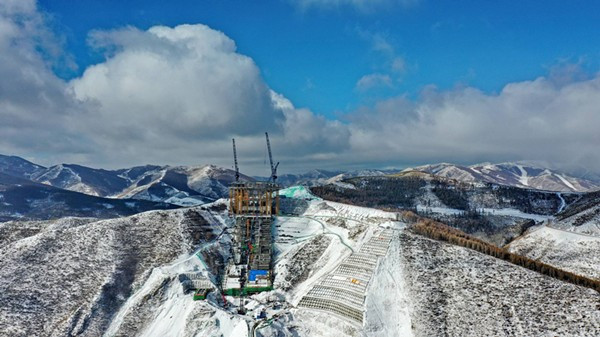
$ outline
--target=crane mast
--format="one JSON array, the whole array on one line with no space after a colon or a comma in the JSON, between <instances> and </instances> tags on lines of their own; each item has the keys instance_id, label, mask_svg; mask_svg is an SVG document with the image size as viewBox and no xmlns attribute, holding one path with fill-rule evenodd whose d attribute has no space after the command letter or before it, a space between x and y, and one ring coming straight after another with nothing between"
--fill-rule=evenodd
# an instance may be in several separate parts
<instances>
[{"instance_id":1,"label":"crane mast","mask_svg":"<svg viewBox=\"0 0 600 337\"><path fill-rule=\"evenodd\" d=\"M270 178L274 183L277 178L277 174L276 173L279 162L277 162L274 166L273 162L271 148L268 134L269 133L265 132L266 139L268 151L269 159L270 160L271 176Z\"/></svg>"},{"instance_id":2,"label":"crane mast","mask_svg":"<svg viewBox=\"0 0 600 337\"><path fill-rule=\"evenodd\" d=\"M232 139L233 145L234 164L235 170L235 181L238 182L240 177L238 165L236 150L235 139Z\"/></svg>"}]
</instances>

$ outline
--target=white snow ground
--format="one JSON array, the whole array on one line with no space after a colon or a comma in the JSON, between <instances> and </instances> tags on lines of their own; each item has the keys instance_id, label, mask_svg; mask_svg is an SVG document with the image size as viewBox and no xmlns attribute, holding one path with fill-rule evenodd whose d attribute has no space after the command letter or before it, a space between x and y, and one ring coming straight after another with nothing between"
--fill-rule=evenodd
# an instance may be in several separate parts
<instances>
[{"instance_id":1,"label":"white snow ground","mask_svg":"<svg viewBox=\"0 0 600 337\"><path fill-rule=\"evenodd\" d=\"M600 296L598 292L554 279L472 250L425 238L405 231L400 236L400 264L404 271L406 286L411 303L411 316L414 336L598 336L600 332Z\"/></svg>"},{"instance_id":2,"label":"white snow ground","mask_svg":"<svg viewBox=\"0 0 600 337\"><path fill-rule=\"evenodd\" d=\"M534 220L538 222L548 221L549 219L553 219L553 216L542 215L536 214L526 213L516 209L510 208L503 208L499 209L491 208L478 208L477 211L497 216L508 216L517 218ZM417 211L422 212L428 212L441 214L448 215L458 215L464 213L465 211L457 209L444 207L427 207L420 205L417 206Z\"/></svg>"},{"instance_id":3,"label":"white snow ground","mask_svg":"<svg viewBox=\"0 0 600 337\"><path fill-rule=\"evenodd\" d=\"M600 203L592 206L561 220L553 222L551 226L555 228L588 235L600 237Z\"/></svg>"}]
</instances>

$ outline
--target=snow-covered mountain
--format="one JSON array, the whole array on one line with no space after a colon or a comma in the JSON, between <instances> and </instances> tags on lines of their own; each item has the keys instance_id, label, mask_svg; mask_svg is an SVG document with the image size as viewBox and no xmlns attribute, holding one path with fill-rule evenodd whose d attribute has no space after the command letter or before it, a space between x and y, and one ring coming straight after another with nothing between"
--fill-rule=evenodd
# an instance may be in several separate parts
<instances>
[{"instance_id":1,"label":"snow-covered mountain","mask_svg":"<svg viewBox=\"0 0 600 337\"><path fill-rule=\"evenodd\" d=\"M315 169L304 173L296 174L283 174L279 175L277 181L284 186L302 185L307 186L313 186L322 184L330 178L342 173L341 171L331 171L325 170ZM269 179L269 177L254 177L258 180L264 181Z\"/></svg>"},{"instance_id":2,"label":"snow-covered mountain","mask_svg":"<svg viewBox=\"0 0 600 337\"><path fill-rule=\"evenodd\" d=\"M571 204L566 206L564 210L557 215L556 219L552 224L553 227L578 233L597 236L600 237L600 191L583 194L580 198Z\"/></svg>"},{"instance_id":3,"label":"snow-covered mountain","mask_svg":"<svg viewBox=\"0 0 600 337\"><path fill-rule=\"evenodd\" d=\"M156 211L125 218L100 221L76 221L69 219L49 222L27 223L33 230L0 245L0 336L100 336L108 329L112 321L118 319L115 315L123 305L149 278L161 275L164 287L178 283L171 269L153 269L173 262L182 254L193 253L195 236L212 239L220 232L221 223L204 210L194 210ZM143 306L137 309L136 321L125 320L119 335L128 336L138 334L141 327L153 318L154 312ZM0 231L21 228L23 223L0 223ZM159 289L149 301L159 303L163 292Z\"/></svg>"},{"instance_id":4,"label":"snow-covered mountain","mask_svg":"<svg viewBox=\"0 0 600 337\"><path fill-rule=\"evenodd\" d=\"M126 170L120 173L121 177L129 177L132 181L128 187L112 196L118 198L129 198L165 202L183 206L197 205L213 201L228 196L228 187L235 179L235 172L229 169L221 168L214 165L188 167L184 166L172 167L168 166L152 168L141 173L137 172L133 175L131 170ZM254 179L241 174L239 178L243 181L250 181Z\"/></svg>"},{"instance_id":5,"label":"snow-covered mountain","mask_svg":"<svg viewBox=\"0 0 600 337\"><path fill-rule=\"evenodd\" d=\"M186 273L201 274L215 284L218 272L229 253L232 223L218 205L165 211L154 211L125 218L97 221L90 219L66 219L49 222L12 222L0 224L0 234L16 228L29 228L0 242L0 332L8 336L63 336L68 335L91 336L296 336L487 336L600 334L599 294L593 290L566 283L472 250L424 238L408 231L395 213L315 199L308 202L302 198L306 206L299 216L280 217L275 221L274 248L276 255L274 290L245 297L246 316L238 313L239 298L226 297L227 306L216 289L203 301L193 301L191 293L185 293L178 277ZM263 320L255 317L263 308L268 316Z\"/></svg>"},{"instance_id":6,"label":"snow-covered mountain","mask_svg":"<svg viewBox=\"0 0 600 337\"><path fill-rule=\"evenodd\" d=\"M83 166L71 164L61 164L38 171L31 175L31 180L56 187L96 196L108 196L121 191L129 185L129 181L118 175L119 172L100 169L95 169Z\"/></svg>"},{"instance_id":7,"label":"snow-covered mountain","mask_svg":"<svg viewBox=\"0 0 600 337\"><path fill-rule=\"evenodd\" d=\"M185 167L159 166L149 165L117 170L111 170L95 169L77 165L67 164L62 164L34 173L30 179L38 182L65 189L98 196L105 196L113 198L127 198L170 203L180 205L196 205L216 200L227 195L229 185L234 179L235 173L231 170L221 168L211 165ZM253 179L241 174L241 180L251 180Z\"/></svg>"},{"instance_id":8,"label":"snow-covered mountain","mask_svg":"<svg viewBox=\"0 0 600 337\"><path fill-rule=\"evenodd\" d=\"M216 200L227 196L230 183L235 180L235 172L229 169L221 168L214 165L190 166L164 166L148 165L116 170L97 169L73 164L61 164L46 168L29 162L20 157L0 156L0 173L67 190L101 197L134 199L169 203L182 206L198 205ZM252 178L242 174L240 179L252 182Z\"/></svg>"},{"instance_id":9,"label":"snow-covered mountain","mask_svg":"<svg viewBox=\"0 0 600 337\"><path fill-rule=\"evenodd\" d=\"M6 156L0 154L0 172L8 175L26 179L30 179L31 176L37 172L41 171L45 169L45 167L35 164L24 159L16 156Z\"/></svg>"},{"instance_id":10,"label":"snow-covered mountain","mask_svg":"<svg viewBox=\"0 0 600 337\"><path fill-rule=\"evenodd\" d=\"M283 174L278 177L277 181L285 187L298 185L307 186L316 186L329 184L338 182L344 179L360 176L378 176L398 172L395 170L384 170L368 169L348 171L331 171L316 169L304 173L298 174ZM263 181L268 180L268 177L253 177L258 180Z\"/></svg>"},{"instance_id":11,"label":"snow-covered mountain","mask_svg":"<svg viewBox=\"0 0 600 337\"><path fill-rule=\"evenodd\" d=\"M574 177L558 171L531 165L527 165L516 163L504 163L496 164L486 163L467 166L463 166L446 163L427 165L407 169L403 171L415 170L465 182L485 182L503 185L542 190L564 192L586 192L600 189L600 183L580 178Z\"/></svg>"},{"instance_id":12,"label":"snow-covered mountain","mask_svg":"<svg viewBox=\"0 0 600 337\"><path fill-rule=\"evenodd\" d=\"M63 189L0 173L0 222L18 219L54 219L69 216L107 218L131 215L137 213L154 209L168 209L177 207L170 204L143 200L103 198Z\"/></svg>"}]
</instances>

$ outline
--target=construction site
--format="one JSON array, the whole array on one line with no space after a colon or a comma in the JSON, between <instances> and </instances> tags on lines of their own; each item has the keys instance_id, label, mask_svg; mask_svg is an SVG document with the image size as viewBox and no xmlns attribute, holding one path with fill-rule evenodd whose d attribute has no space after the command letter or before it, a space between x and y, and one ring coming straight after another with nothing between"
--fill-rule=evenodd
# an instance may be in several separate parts
<instances>
[{"instance_id":1,"label":"construction site","mask_svg":"<svg viewBox=\"0 0 600 337\"><path fill-rule=\"evenodd\" d=\"M373 215L357 209L336 209L314 198L306 188L294 187L283 190L277 182L277 170L279 163L274 163L268 133L265 134L271 174L265 181L241 180L235 139L232 139L235 179L229 186L229 198L227 202L228 233L231 239L230 252L224 260L215 284L199 273L186 273L178 276L186 294L193 290L193 300L205 300L230 312L259 319L252 326L252 331L266 328L277 319L289 315L289 311L296 308L305 313L323 312L340 318L354 327L363 325L368 289L380 259L386 255L394 230L379 225L397 221L397 214L376 211ZM321 205L309 214L305 211L280 214L280 206L286 209L291 200L294 204ZM334 255L325 255L324 264L331 266L322 270L310 266L320 260L327 249ZM356 232L360 238L355 242L344 230ZM199 255L201 259L211 262L215 257ZM209 299L208 293L216 288L220 291ZM265 296L252 296L262 292L270 292ZM292 293L296 300L284 298Z\"/></svg>"},{"instance_id":2,"label":"construction site","mask_svg":"<svg viewBox=\"0 0 600 337\"><path fill-rule=\"evenodd\" d=\"M229 187L229 215L234 219L233 248L233 255L225 269L225 274L222 280L222 287L224 295L240 296L240 311L243 311L243 296L273 289L273 253L272 230L274 218L279 212L279 191L281 187L276 182L277 177L276 172L278 164L273 163L269 138L267 133L265 133L270 163L271 173L269 181L261 182L240 181L236 147L233 139L233 146L235 173L235 182Z\"/></svg>"}]
</instances>

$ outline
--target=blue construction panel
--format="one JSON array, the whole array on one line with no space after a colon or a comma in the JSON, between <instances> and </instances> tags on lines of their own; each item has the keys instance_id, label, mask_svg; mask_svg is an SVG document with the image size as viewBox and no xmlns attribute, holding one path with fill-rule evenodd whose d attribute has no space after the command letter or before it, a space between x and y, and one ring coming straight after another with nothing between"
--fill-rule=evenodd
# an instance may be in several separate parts
<instances>
[{"instance_id":1,"label":"blue construction panel","mask_svg":"<svg viewBox=\"0 0 600 337\"><path fill-rule=\"evenodd\" d=\"M268 272L267 270L250 270L249 273L249 281L255 281L257 276L265 276L269 273Z\"/></svg>"}]
</instances>

